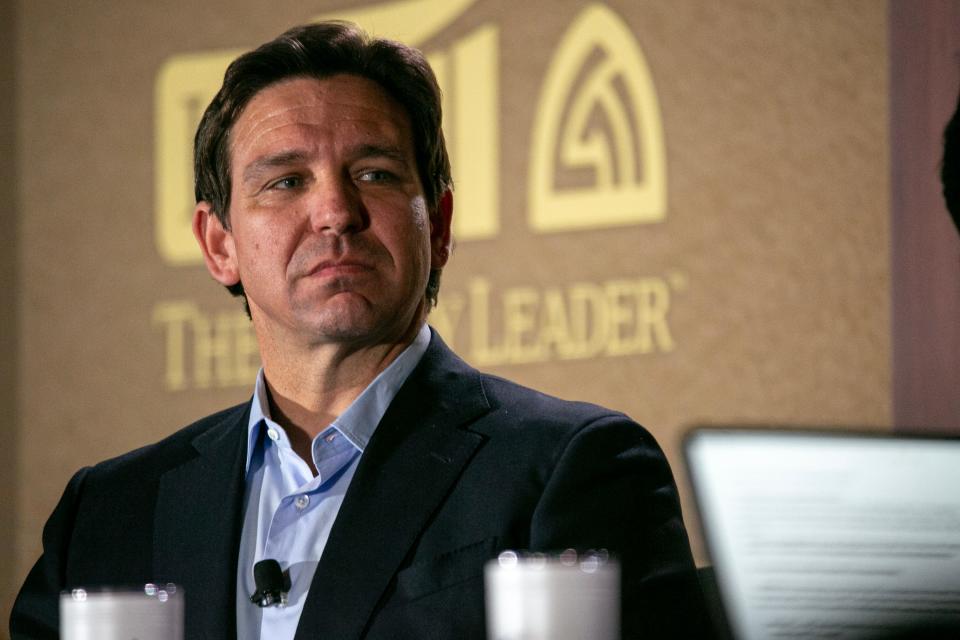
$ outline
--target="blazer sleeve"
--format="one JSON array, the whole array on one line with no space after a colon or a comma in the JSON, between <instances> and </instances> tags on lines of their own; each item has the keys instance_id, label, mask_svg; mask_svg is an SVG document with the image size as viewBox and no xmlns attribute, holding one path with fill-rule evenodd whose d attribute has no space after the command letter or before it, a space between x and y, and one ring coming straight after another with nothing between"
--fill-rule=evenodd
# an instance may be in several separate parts
<instances>
[{"instance_id":1,"label":"blazer sleeve","mask_svg":"<svg viewBox=\"0 0 960 640\"><path fill-rule=\"evenodd\" d=\"M607 549L621 564L622 618L622 638L705 638L710 636L708 619L682 518L678 494L667 460L651 435L639 425L622 415L613 414L599 418L577 430L562 449L533 516L531 527L531 549L547 550L568 549Z\"/></svg>"},{"instance_id":2,"label":"blazer sleeve","mask_svg":"<svg viewBox=\"0 0 960 640\"><path fill-rule=\"evenodd\" d=\"M83 468L72 477L55 509L45 525L42 536L43 553L28 575L13 606L10 619L10 634L12 640L31 639L59 639L59 596L64 587L71 534L76 517L81 490L90 468Z\"/></svg>"}]
</instances>

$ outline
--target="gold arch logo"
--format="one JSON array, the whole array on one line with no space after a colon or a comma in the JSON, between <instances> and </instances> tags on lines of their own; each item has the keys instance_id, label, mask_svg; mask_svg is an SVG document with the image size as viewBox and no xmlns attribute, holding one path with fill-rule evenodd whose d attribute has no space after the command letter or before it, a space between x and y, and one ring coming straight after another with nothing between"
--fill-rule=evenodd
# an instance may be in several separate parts
<instances>
[{"instance_id":1,"label":"gold arch logo","mask_svg":"<svg viewBox=\"0 0 960 640\"><path fill-rule=\"evenodd\" d=\"M630 29L619 16L603 4L593 4L581 11L565 33L545 78L535 120L531 151L528 193L528 217L531 228L540 233L663 221L667 209L666 163L662 124L657 97L647 62Z\"/></svg>"}]
</instances>

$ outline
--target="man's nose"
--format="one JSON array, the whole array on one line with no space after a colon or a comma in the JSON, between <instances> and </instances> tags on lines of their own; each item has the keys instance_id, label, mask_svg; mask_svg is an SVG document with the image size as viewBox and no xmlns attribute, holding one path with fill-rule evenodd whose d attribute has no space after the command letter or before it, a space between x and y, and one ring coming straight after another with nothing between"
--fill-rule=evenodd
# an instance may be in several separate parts
<instances>
[{"instance_id":1,"label":"man's nose","mask_svg":"<svg viewBox=\"0 0 960 640\"><path fill-rule=\"evenodd\" d=\"M362 231L367 225L367 219L358 190L349 177L332 177L317 182L309 199L309 217L312 230L317 233L340 235Z\"/></svg>"}]
</instances>

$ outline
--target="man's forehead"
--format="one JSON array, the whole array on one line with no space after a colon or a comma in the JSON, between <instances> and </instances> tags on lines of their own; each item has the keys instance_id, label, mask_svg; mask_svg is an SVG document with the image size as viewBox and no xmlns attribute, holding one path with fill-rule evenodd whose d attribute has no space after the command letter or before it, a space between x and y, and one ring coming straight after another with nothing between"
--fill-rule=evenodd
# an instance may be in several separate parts
<instances>
[{"instance_id":1,"label":"man's forehead","mask_svg":"<svg viewBox=\"0 0 960 640\"><path fill-rule=\"evenodd\" d=\"M258 142L286 133L297 127L318 127L328 129L348 129L396 136L401 143L410 133L410 124L405 109L398 103L377 83L364 77L351 74L338 74L325 78L296 76L268 85L253 96L234 123L229 134L230 155L235 156Z\"/></svg>"}]
</instances>

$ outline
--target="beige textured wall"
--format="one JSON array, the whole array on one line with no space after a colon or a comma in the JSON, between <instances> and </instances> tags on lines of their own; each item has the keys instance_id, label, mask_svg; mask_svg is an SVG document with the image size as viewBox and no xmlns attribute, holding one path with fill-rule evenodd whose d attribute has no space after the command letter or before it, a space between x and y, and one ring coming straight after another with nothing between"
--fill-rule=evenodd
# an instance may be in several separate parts
<instances>
[{"instance_id":1,"label":"beige textured wall","mask_svg":"<svg viewBox=\"0 0 960 640\"><path fill-rule=\"evenodd\" d=\"M684 426L701 421L840 424L885 428L890 424L890 354L886 4L878 2L645 2L613 0L603 3L623 18L646 57L659 99L666 148L667 208L663 222L547 234L533 232L525 219L529 152L541 82L563 33L586 3L564 0L479 0L425 47L446 47L481 24L498 27L500 83L498 145L501 231L494 239L459 242L446 275L441 300L466 302L479 277L490 285L492 333L496 334L502 296L520 291L542 299L551 288L565 293L577 284L651 278L670 287L669 347L617 356L493 365L487 369L565 397L589 400L626 411L657 434L683 483L679 444ZM16 287L20 309L16 387L20 403L13 440L18 441L16 487L12 581L19 583L39 550L40 528L76 468L158 439L203 414L246 398L253 380L212 389L169 390L166 329L154 320L158 303L189 300L210 316L237 308L198 267L174 267L161 260L154 242L154 81L164 61L179 53L248 47L342 3L238 0L78 3L20 0L17 43L20 261ZM463 323L448 338L470 360L481 356Z\"/></svg>"}]
</instances>

